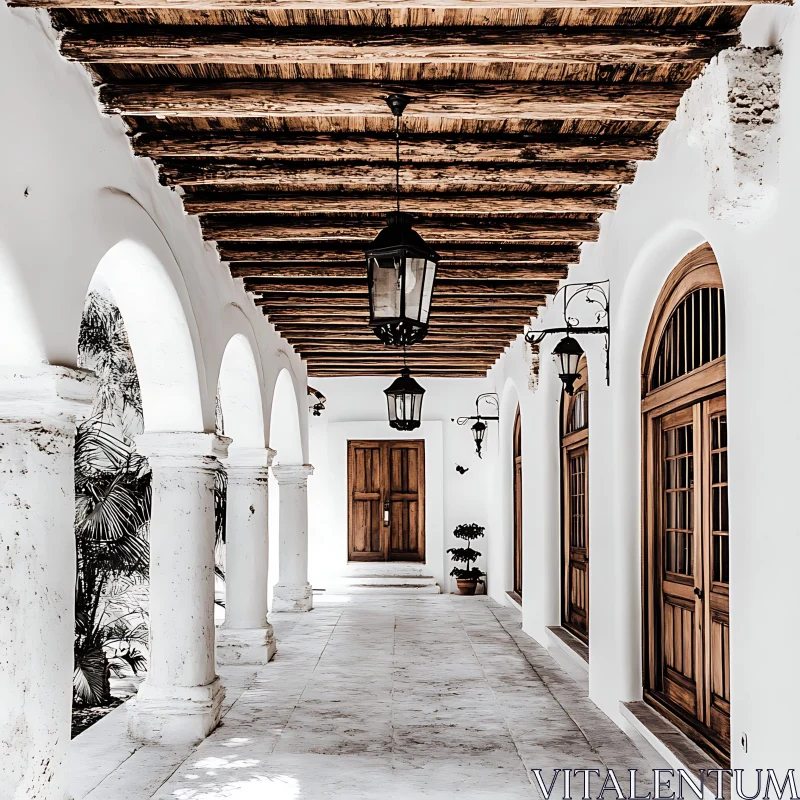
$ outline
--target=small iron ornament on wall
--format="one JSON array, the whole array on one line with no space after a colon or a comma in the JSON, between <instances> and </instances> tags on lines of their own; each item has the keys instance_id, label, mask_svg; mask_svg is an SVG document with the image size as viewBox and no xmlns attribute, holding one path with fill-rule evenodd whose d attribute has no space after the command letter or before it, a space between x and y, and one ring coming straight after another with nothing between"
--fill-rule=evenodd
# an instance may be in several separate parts
<instances>
[{"instance_id":1,"label":"small iron ornament on wall","mask_svg":"<svg viewBox=\"0 0 800 800\"><path fill-rule=\"evenodd\" d=\"M307 392L309 399L309 410L312 412L313 416L319 417L324 410L327 399L322 393L310 386L307 386Z\"/></svg>"},{"instance_id":2,"label":"small iron ornament on wall","mask_svg":"<svg viewBox=\"0 0 800 800\"><path fill-rule=\"evenodd\" d=\"M575 382L580 375L577 370L579 361L584 351L572 335L597 334L603 335L605 339L604 349L605 353L606 383L610 386L610 280L595 282L566 284L560 288L555 297L562 295L564 327L550 328L539 331L530 330L525 333L525 340L529 343L538 345L547 336L553 334L566 334L552 351L559 361L559 376L564 386L564 391L569 395L573 395ZM576 316L577 310L573 303L580 298L591 307L594 325L586 324L586 315Z\"/></svg>"},{"instance_id":3,"label":"small iron ornament on wall","mask_svg":"<svg viewBox=\"0 0 800 800\"><path fill-rule=\"evenodd\" d=\"M476 399L476 416L460 417L456 420L458 425L463 426L469 421L475 421L471 428L476 447L476 451L479 458L482 458L482 448L483 442L487 428L486 421L499 421L499 399L497 393L482 393ZM498 411L496 415L486 415L480 413L480 402L483 400L485 405L487 403Z\"/></svg>"}]
</instances>

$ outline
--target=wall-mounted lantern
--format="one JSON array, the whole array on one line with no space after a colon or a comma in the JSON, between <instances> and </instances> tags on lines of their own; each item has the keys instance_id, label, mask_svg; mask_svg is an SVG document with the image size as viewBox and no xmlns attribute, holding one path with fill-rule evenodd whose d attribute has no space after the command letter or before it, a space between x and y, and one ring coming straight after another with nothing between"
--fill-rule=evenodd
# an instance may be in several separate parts
<instances>
[{"instance_id":1,"label":"wall-mounted lantern","mask_svg":"<svg viewBox=\"0 0 800 800\"><path fill-rule=\"evenodd\" d=\"M319 417L324 410L327 399L322 393L310 386L307 386L307 393L309 400L309 409L314 416Z\"/></svg>"},{"instance_id":2,"label":"wall-mounted lantern","mask_svg":"<svg viewBox=\"0 0 800 800\"><path fill-rule=\"evenodd\" d=\"M370 326L376 335L384 344L394 346L408 346L422 340L427 334L434 283L439 256L412 227L412 217L400 211L400 143L399 120L410 99L402 95L392 94L386 100L395 118L396 160L396 211L388 215L386 228L380 231L366 252L370 313Z\"/></svg>"},{"instance_id":3,"label":"wall-mounted lantern","mask_svg":"<svg viewBox=\"0 0 800 800\"><path fill-rule=\"evenodd\" d=\"M476 451L479 458L482 458L482 446L487 428L486 421L499 421L499 399L497 393L482 393L476 399L476 415L467 417L459 417L456 421L458 425L464 425L469 421L475 420L471 428L476 447ZM497 410L497 415L492 415L481 414L480 405L481 401Z\"/></svg>"},{"instance_id":4,"label":"wall-mounted lantern","mask_svg":"<svg viewBox=\"0 0 800 800\"><path fill-rule=\"evenodd\" d=\"M566 334L552 352L559 360L559 376L568 395L572 395L574 391L574 384L579 376L578 364L584 351L576 340L572 338L574 334L602 334L605 338L605 351L606 383L610 386L610 280L599 282L568 284L561 287L555 297L562 294L564 327L552 328L539 331L529 330L525 335L525 340L532 344L539 344L548 334ZM592 308L594 315L594 325L583 325L580 318L572 315L576 312L573 303L577 298L583 298Z\"/></svg>"},{"instance_id":5,"label":"wall-mounted lantern","mask_svg":"<svg viewBox=\"0 0 800 800\"><path fill-rule=\"evenodd\" d=\"M411 377L409 368L405 367L401 370L401 374L384 392L387 399L389 422L391 428L402 431L409 431L417 429L421 424L421 416L422 402L425 389L415 380Z\"/></svg>"}]
</instances>

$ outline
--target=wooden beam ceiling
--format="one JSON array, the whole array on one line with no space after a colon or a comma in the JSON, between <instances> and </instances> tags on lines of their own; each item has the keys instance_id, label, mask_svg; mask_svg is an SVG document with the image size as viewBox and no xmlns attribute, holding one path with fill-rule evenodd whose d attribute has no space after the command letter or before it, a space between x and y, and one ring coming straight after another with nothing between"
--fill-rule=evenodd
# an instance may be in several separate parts
<instances>
[{"instance_id":1,"label":"wooden beam ceiling","mask_svg":"<svg viewBox=\"0 0 800 800\"><path fill-rule=\"evenodd\" d=\"M684 84L623 84L541 83L535 86L522 81L425 83L382 83L362 81L274 81L227 81L137 82L103 85L100 90L100 98L107 111L132 116L177 117L289 117L391 116L386 100L388 94L400 92L411 99L403 118L433 117L456 119L504 120L511 114L519 120L565 120L670 121L686 88Z\"/></svg>"},{"instance_id":2,"label":"wooden beam ceiling","mask_svg":"<svg viewBox=\"0 0 800 800\"><path fill-rule=\"evenodd\" d=\"M361 64L433 62L442 63L469 63L496 62L546 64L577 63L597 64L612 61L660 64L712 59L722 46L734 46L739 42L736 33L716 34L700 30L680 31L661 31L615 28L568 32L552 27L433 28L390 30L347 26L254 30L240 27L217 28L166 26L158 32L129 26L103 27L89 26L69 31L62 42L62 51L67 57L89 63L188 64L275 64L288 63Z\"/></svg>"},{"instance_id":3,"label":"wooden beam ceiling","mask_svg":"<svg viewBox=\"0 0 800 800\"><path fill-rule=\"evenodd\" d=\"M466 214L495 217L533 213L595 213L612 210L616 207L616 187L605 187L603 193L572 191L568 193L465 193L439 192L428 194L403 194L402 207L406 212L414 214ZM262 213L285 214L318 213L338 214L342 213L369 214L384 213L392 208L393 197L385 193L357 193L320 191L315 194L279 194L264 192L209 192L193 190L185 196L184 205L189 213L206 215L216 213Z\"/></svg>"},{"instance_id":4,"label":"wooden beam ceiling","mask_svg":"<svg viewBox=\"0 0 800 800\"><path fill-rule=\"evenodd\" d=\"M212 133L180 131L163 133L139 133L132 138L134 149L141 155L156 158L206 158L211 154L221 158L262 158L282 161L345 160L394 162L395 154L395 139L389 134L368 134L338 135L321 133L312 135L259 132L216 131ZM653 136L553 136L530 134L489 136L404 134L402 140L403 163L429 161L451 163L462 161L498 162L503 161L621 161L646 160L656 156L657 142Z\"/></svg>"},{"instance_id":5,"label":"wooden beam ceiling","mask_svg":"<svg viewBox=\"0 0 800 800\"><path fill-rule=\"evenodd\" d=\"M203 222L204 238L231 241L268 241L279 242L287 240L356 240L367 246L384 226L381 219L315 216L289 218L259 217L248 215L244 217L222 217L217 215ZM570 243L596 240L599 234L598 220L526 219L483 221L478 228L474 221L451 217L442 219L419 219L414 228L432 245L444 242L485 242L491 240L522 242L549 241Z\"/></svg>"},{"instance_id":6,"label":"wooden beam ceiling","mask_svg":"<svg viewBox=\"0 0 800 800\"><path fill-rule=\"evenodd\" d=\"M203 11L231 9L246 10L252 9L297 10L327 10L338 11L390 9L398 7L398 0L11 0L8 6L17 7L60 9L174 9ZM525 9L537 10L575 8L585 11L612 8L659 9L721 7L748 7L756 5L787 4L789 0L401 0L403 7L411 9Z\"/></svg>"},{"instance_id":7,"label":"wooden beam ceiling","mask_svg":"<svg viewBox=\"0 0 800 800\"><path fill-rule=\"evenodd\" d=\"M136 154L156 160L161 181L181 192L187 213L199 215L203 238L214 241L233 278L241 278L270 323L307 361L310 376L397 375L403 354L380 344L370 329L364 251L395 205L395 125L385 101L389 93L401 92L410 99L401 122L401 203L419 233L440 253L428 338L408 350L408 362L417 376L480 377L530 322L581 256L581 244L598 240L601 214L615 210L619 186L636 180L636 162L655 158L659 135L673 118L684 90L712 57L739 40L738 28L749 7L778 0L14 0L10 5L52 8L64 55L88 65L108 112L123 115Z\"/></svg>"},{"instance_id":8,"label":"wooden beam ceiling","mask_svg":"<svg viewBox=\"0 0 800 800\"><path fill-rule=\"evenodd\" d=\"M396 181L396 167L391 164L327 164L295 162L180 159L161 159L161 171L167 183L189 186L233 184L237 185L306 184L339 186L343 187L367 185L393 187ZM479 186L483 185L548 183L553 184L606 184L614 186L632 182L635 176L635 162L544 163L540 164L518 163L460 162L446 165L418 164L400 167L401 185L419 187L447 187L453 189L466 185Z\"/></svg>"}]
</instances>

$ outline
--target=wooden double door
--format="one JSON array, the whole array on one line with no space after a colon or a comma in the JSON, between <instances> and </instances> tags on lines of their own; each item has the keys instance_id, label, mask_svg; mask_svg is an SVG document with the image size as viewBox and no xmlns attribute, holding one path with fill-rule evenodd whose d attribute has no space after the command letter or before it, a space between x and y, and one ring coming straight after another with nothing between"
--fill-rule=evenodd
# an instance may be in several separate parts
<instances>
[{"instance_id":1,"label":"wooden double door","mask_svg":"<svg viewBox=\"0 0 800 800\"><path fill-rule=\"evenodd\" d=\"M421 562L425 560L425 465L424 440L405 440L391 441L379 440L375 441L348 441L348 556L350 561L402 561Z\"/></svg>"},{"instance_id":2,"label":"wooden double door","mask_svg":"<svg viewBox=\"0 0 800 800\"><path fill-rule=\"evenodd\" d=\"M729 599L727 424L725 394L698 401L687 407L648 420L650 447L648 486L650 493L650 526L649 593L652 600L650 611L650 699L661 703L687 721L706 747L724 760L728 757L730 734Z\"/></svg>"}]
</instances>

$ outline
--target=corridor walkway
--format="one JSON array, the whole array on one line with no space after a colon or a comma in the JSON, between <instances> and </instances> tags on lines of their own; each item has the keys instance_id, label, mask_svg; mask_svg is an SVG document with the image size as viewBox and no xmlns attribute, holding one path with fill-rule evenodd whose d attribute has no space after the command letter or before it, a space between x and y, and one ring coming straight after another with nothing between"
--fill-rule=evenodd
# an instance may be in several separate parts
<instances>
[{"instance_id":1,"label":"corridor walkway","mask_svg":"<svg viewBox=\"0 0 800 800\"><path fill-rule=\"evenodd\" d=\"M518 614L486 599L431 595L419 598L330 597L309 615L274 615L280 644L277 658L248 681L249 685L228 710L222 726L187 758L152 796L161 800L315 800L322 798L401 800L420 798L480 800L538 798L530 768L615 768L624 776L631 767L649 773L652 768L629 739L585 698L583 690L536 644L519 630ZM92 800L105 799L103 785L89 795ZM572 796L582 795L578 780Z\"/></svg>"}]
</instances>

